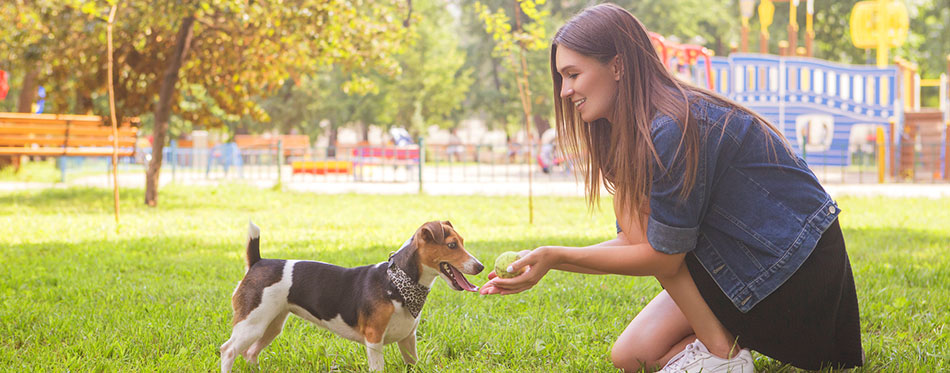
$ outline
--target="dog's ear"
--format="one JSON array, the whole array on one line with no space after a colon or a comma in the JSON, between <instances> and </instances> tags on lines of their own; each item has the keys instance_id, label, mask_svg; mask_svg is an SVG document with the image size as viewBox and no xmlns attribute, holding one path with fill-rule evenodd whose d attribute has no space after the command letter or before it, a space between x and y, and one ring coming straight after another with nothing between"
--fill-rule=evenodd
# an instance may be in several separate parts
<instances>
[{"instance_id":1,"label":"dog's ear","mask_svg":"<svg viewBox=\"0 0 950 373\"><path fill-rule=\"evenodd\" d=\"M443 221L444 224L449 226L450 227L454 229L454 227L450 221L446 220L447 221Z\"/></svg>"},{"instance_id":2,"label":"dog's ear","mask_svg":"<svg viewBox=\"0 0 950 373\"><path fill-rule=\"evenodd\" d=\"M442 243L444 240L444 232L442 228L441 223L437 221L432 221L424 224L421 230L421 237L425 242L436 243Z\"/></svg>"}]
</instances>

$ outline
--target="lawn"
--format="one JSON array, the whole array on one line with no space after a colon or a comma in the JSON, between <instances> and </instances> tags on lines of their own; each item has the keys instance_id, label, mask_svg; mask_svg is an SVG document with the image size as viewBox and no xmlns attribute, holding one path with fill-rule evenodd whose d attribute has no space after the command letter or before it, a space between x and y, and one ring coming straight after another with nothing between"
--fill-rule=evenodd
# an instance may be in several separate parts
<instances>
[{"instance_id":1,"label":"lawn","mask_svg":"<svg viewBox=\"0 0 950 373\"><path fill-rule=\"evenodd\" d=\"M143 190L123 190L120 233L116 234L111 190L79 188L0 193L0 371L210 371L219 369L218 347L229 337L231 312L228 298L243 274L243 248L249 218L261 227L263 257L312 259L353 266L382 262L425 220L450 219L466 241L466 248L487 265L502 251L527 249L546 244L588 245L610 238L615 233L609 201L602 203L603 210L589 215L581 198L535 198L535 224L527 224L527 200L523 197L484 197L321 195L281 192L237 185L216 187L169 186L161 191L159 208L143 207ZM556 372L613 371L608 357L612 342L636 313L661 289L654 279L616 276L590 276L552 272L534 289L515 296L489 297L453 291L441 280L436 283L423 310L418 342L419 362L415 371ZM841 220L856 277L868 364L857 371L950 371L950 200L859 198L841 198ZM291 316L284 331L260 356L260 371L367 371L364 348ZM385 348L387 371L404 371L396 345ZM755 355L757 368L765 372L793 370L761 355ZM239 357L235 371L257 371ZM477 285L486 282L487 272L469 278Z\"/></svg>"}]
</instances>

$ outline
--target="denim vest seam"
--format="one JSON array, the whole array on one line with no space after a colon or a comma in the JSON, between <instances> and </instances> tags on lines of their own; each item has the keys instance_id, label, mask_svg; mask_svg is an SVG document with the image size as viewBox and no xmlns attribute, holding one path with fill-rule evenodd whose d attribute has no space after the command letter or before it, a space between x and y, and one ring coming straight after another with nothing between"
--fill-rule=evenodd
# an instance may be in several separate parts
<instances>
[{"instance_id":1,"label":"denim vest seam","mask_svg":"<svg viewBox=\"0 0 950 373\"><path fill-rule=\"evenodd\" d=\"M761 285L785 268L788 261L797 251L796 249L801 247L807 237L817 235L820 239L821 232L816 220L820 218L827 220L827 216L823 217L821 215L827 214L827 207L830 203L826 200L809 218L803 228L783 256L779 258L776 262L749 283L750 289L756 289ZM823 220L820 224L824 224Z\"/></svg>"},{"instance_id":2,"label":"denim vest seam","mask_svg":"<svg viewBox=\"0 0 950 373\"><path fill-rule=\"evenodd\" d=\"M743 242L739 240L735 240L741 252L756 265L759 272L765 270L765 268L753 254L752 256L751 250Z\"/></svg>"},{"instance_id":3,"label":"denim vest seam","mask_svg":"<svg viewBox=\"0 0 950 373\"><path fill-rule=\"evenodd\" d=\"M725 218L736 227L752 237L761 244L764 245L778 255L784 251L779 248L757 233L753 231L744 223L739 219L731 215L724 209L718 205L713 205L712 208L717 214Z\"/></svg>"},{"instance_id":4,"label":"denim vest seam","mask_svg":"<svg viewBox=\"0 0 950 373\"><path fill-rule=\"evenodd\" d=\"M734 273L710 239L701 233L702 240L706 242L709 249L707 253L701 256L707 259L712 259L713 263L707 263L717 268L709 269L706 261L701 258L697 250L697 258L702 266L713 279L719 288L728 298L732 299L747 287L745 283ZM734 286L729 293L723 288L725 283ZM723 267L718 272L714 271L720 267Z\"/></svg>"},{"instance_id":5,"label":"denim vest seam","mask_svg":"<svg viewBox=\"0 0 950 373\"><path fill-rule=\"evenodd\" d=\"M706 108L716 110L720 117L718 121L713 122L710 115L708 114L708 110L704 113L703 122L707 123L710 128L719 128L723 134L728 135L736 145L742 145L738 137L726 130L728 124L725 120L725 116L730 112L725 108L707 101L705 103ZM734 111L733 115L730 119L730 121L734 121L735 119L748 120L752 119L753 117L741 111Z\"/></svg>"},{"instance_id":6,"label":"denim vest seam","mask_svg":"<svg viewBox=\"0 0 950 373\"><path fill-rule=\"evenodd\" d=\"M766 188L761 184L757 182L749 175L741 170L741 168L735 167L731 167L736 173L740 174L754 184L759 188L766 193L766 196L771 196L773 193ZM786 214L794 218L801 224L805 223L806 220L802 220L797 218L796 214L783 203L776 201L777 205L781 207Z\"/></svg>"},{"instance_id":7,"label":"denim vest seam","mask_svg":"<svg viewBox=\"0 0 950 373\"><path fill-rule=\"evenodd\" d=\"M809 218L790 247L780 259L774 264L761 273L748 283L743 283L740 279L737 283L744 285L733 295L727 296L741 312L746 312L780 286L781 284L767 286L770 290L769 294L760 295L759 288L775 279L775 275L781 272L790 272L786 265L791 257L803 254L793 248L800 248L809 236L817 242L822 233L820 225L829 225L828 221L834 214L827 214L827 207L835 202L829 197L822 204ZM794 274L799 268L795 268L785 277L782 283ZM804 258L808 257L815 248L812 247ZM714 247L711 242L710 246Z\"/></svg>"}]
</instances>

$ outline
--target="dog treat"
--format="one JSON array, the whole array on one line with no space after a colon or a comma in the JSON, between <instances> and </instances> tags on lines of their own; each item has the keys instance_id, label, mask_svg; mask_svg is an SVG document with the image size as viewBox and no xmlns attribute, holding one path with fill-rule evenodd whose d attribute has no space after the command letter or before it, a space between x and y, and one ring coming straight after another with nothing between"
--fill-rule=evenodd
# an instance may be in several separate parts
<instances>
[{"instance_id":1,"label":"dog treat","mask_svg":"<svg viewBox=\"0 0 950 373\"><path fill-rule=\"evenodd\" d=\"M515 252L509 251L501 254L496 258L494 270L497 276L501 278L511 278L516 277L524 273L524 268L516 272L511 273L506 270L512 263L521 258L521 256Z\"/></svg>"}]
</instances>

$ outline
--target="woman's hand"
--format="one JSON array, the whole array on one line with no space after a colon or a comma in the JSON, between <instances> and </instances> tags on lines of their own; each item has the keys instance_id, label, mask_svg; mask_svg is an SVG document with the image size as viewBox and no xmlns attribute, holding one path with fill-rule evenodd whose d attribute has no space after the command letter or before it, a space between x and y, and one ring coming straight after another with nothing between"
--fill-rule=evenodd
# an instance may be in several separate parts
<instances>
[{"instance_id":1,"label":"woman's hand","mask_svg":"<svg viewBox=\"0 0 950 373\"><path fill-rule=\"evenodd\" d=\"M534 250L526 250L519 253L521 258L511 264L508 270L510 272L517 272L523 268L526 269L524 273L516 277L507 279L498 277L493 270L489 275L489 281L482 286L479 292L483 295L490 294L500 294L505 295L518 293L529 289L539 282L544 275L557 264L556 251L551 247L540 247Z\"/></svg>"}]
</instances>

